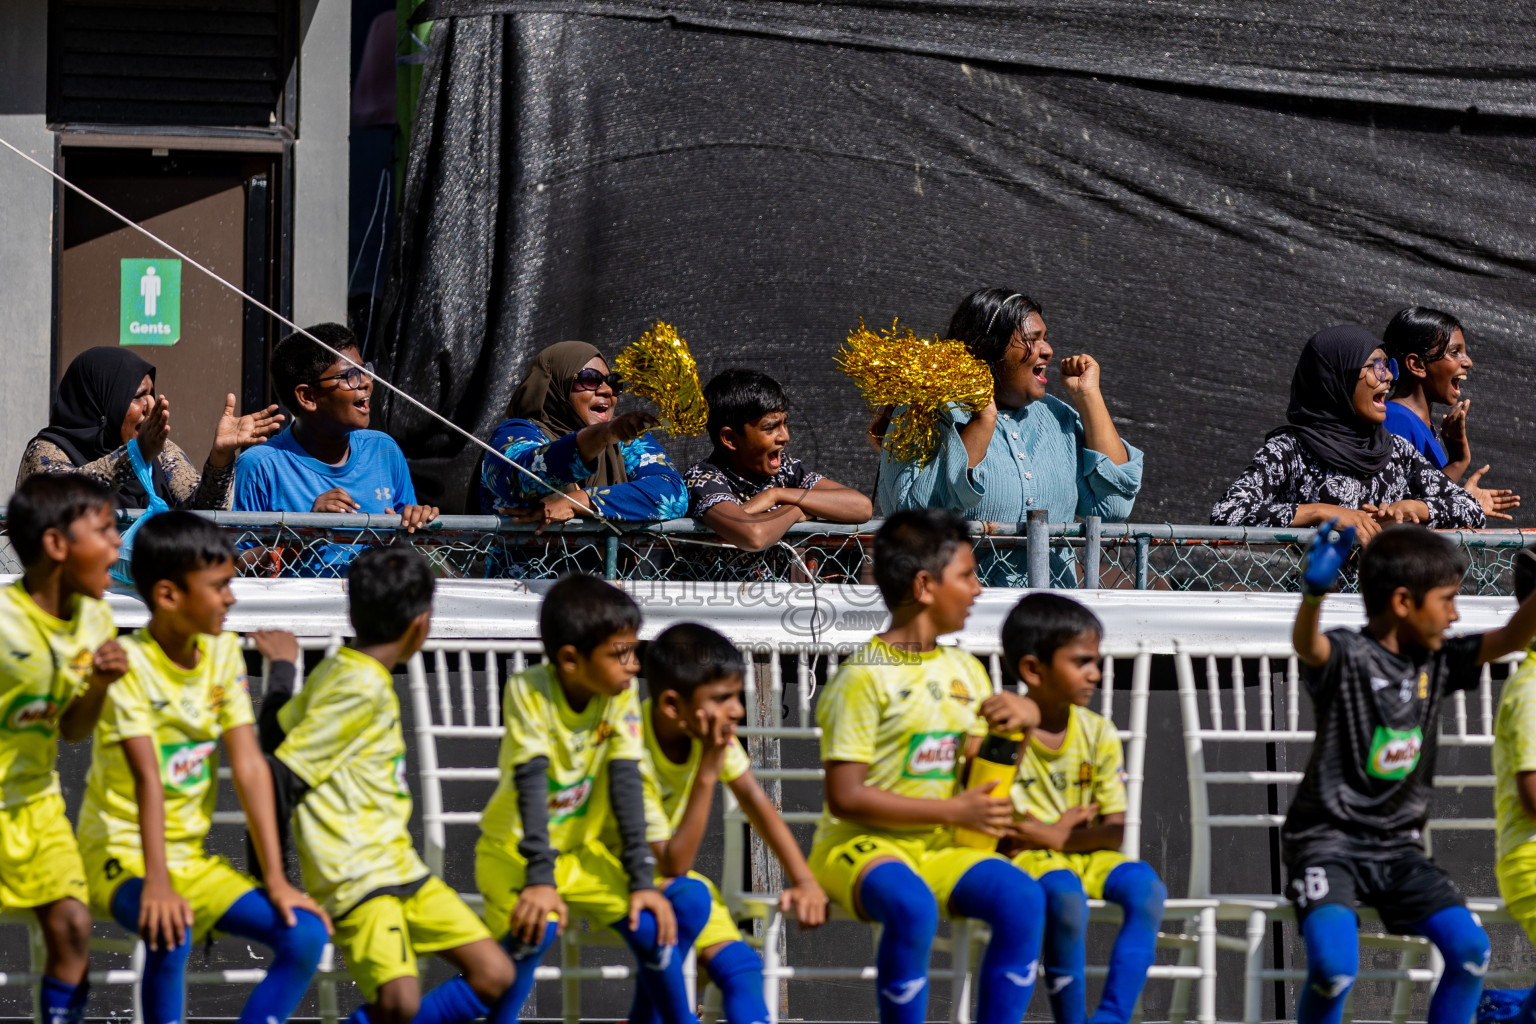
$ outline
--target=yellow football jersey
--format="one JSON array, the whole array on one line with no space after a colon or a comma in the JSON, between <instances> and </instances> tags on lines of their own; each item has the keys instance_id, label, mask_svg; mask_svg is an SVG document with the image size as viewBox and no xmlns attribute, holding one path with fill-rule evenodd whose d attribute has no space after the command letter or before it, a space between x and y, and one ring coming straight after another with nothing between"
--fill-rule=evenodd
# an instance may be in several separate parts
<instances>
[{"instance_id":1,"label":"yellow football jersey","mask_svg":"<svg viewBox=\"0 0 1536 1024\"><path fill-rule=\"evenodd\" d=\"M229 730L254 723L243 654L237 634L200 635L195 639L201 655L196 667L188 671L173 663L144 628L121 641L128 654L129 672L111 686L94 737L92 759L77 833L83 850L90 850L89 860L116 859L128 874L142 873L143 865L135 786L123 746L124 739L149 736L157 745L165 803L165 839L168 865L173 866L201 856L217 800L218 740Z\"/></svg>"},{"instance_id":2,"label":"yellow football jersey","mask_svg":"<svg viewBox=\"0 0 1536 1024\"><path fill-rule=\"evenodd\" d=\"M1536 840L1536 824L1525 812L1519 796L1518 774L1536 770L1536 652L1528 651L1517 669L1504 684L1498 704L1492 758L1493 771L1496 779L1495 812L1498 832L1497 855L1501 858Z\"/></svg>"},{"instance_id":3,"label":"yellow football jersey","mask_svg":"<svg viewBox=\"0 0 1536 1024\"><path fill-rule=\"evenodd\" d=\"M986 723L979 713L979 704L992 694L992 681L981 664L971 655L946 645L924 653L900 652L877 637L844 661L818 701L817 722L822 730L821 759L868 763L866 783L903 796L926 799L946 799L956 792L957 771L966 737L986 735ZM908 837L936 831L933 827L890 829L841 822L824 809L815 840L817 847L857 834Z\"/></svg>"},{"instance_id":4,"label":"yellow football jersey","mask_svg":"<svg viewBox=\"0 0 1536 1024\"><path fill-rule=\"evenodd\" d=\"M95 650L117 634L106 602L80 595L69 620L58 619L39 608L19 581L0 589L0 808L12 808L60 791L57 773L58 718L86 684Z\"/></svg>"},{"instance_id":5,"label":"yellow football jersey","mask_svg":"<svg viewBox=\"0 0 1536 1024\"><path fill-rule=\"evenodd\" d=\"M680 823L701 761L702 745L698 740L692 740L688 760L680 764L671 760L660 747L654 731L652 700L643 701L641 711L644 748L642 767L646 797L647 839L651 842L663 842L669 839ZM751 770L750 760L737 739L727 748L719 781L729 784Z\"/></svg>"},{"instance_id":6,"label":"yellow football jersey","mask_svg":"<svg viewBox=\"0 0 1536 1024\"><path fill-rule=\"evenodd\" d=\"M287 735L275 755L311 788L295 810L294 831L306 890L334 916L341 916L372 890L417 881L429 872L415 849L408 829L412 806L406 771L406 748L400 724L400 713L391 675L378 660L346 647L314 668L303 687L280 711L277 719Z\"/></svg>"},{"instance_id":7,"label":"yellow football jersey","mask_svg":"<svg viewBox=\"0 0 1536 1024\"><path fill-rule=\"evenodd\" d=\"M1028 813L1041 822L1053 824L1068 807L1099 803L1099 814L1123 813L1126 808L1123 749L1119 735L1112 722L1087 708L1072 706L1067 727L1060 749L1050 750L1032 735L1011 792L1016 814Z\"/></svg>"},{"instance_id":8,"label":"yellow football jersey","mask_svg":"<svg viewBox=\"0 0 1536 1024\"><path fill-rule=\"evenodd\" d=\"M547 782L550 843L557 853L574 851L587 842L601 840L612 819L608 772L609 761L643 759L639 702L633 686L612 699L594 695L580 714L570 708L552 666L544 663L509 677L503 699L505 730L499 753L500 781L482 817L481 831L487 839L514 851L522 833L514 776L515 769L538 756L548 758Z\"/></svg>"}]
</instances>

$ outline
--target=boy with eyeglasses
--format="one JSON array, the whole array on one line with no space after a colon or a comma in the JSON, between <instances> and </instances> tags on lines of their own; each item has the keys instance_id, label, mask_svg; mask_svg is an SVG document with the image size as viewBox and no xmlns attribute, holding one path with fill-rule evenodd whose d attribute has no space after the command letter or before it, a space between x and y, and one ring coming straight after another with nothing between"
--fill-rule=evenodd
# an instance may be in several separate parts
<instances>
[{"instance_id":1,"label":"boy with eyeglasses","mask_svg":"<svg viewBox=\"0 0 1536 1024\"><path fill-rule=\"evenodd\" d=\"M369 429L373 383L370 363L359 369L297 331L284 338L272 351L272 375L279 399L294 416L291 423L264 444L247 450L237 461L233 507L235 511L399 514L408 532L433 520L439 515L436 507L418 504L406 461L398 444L386 433ZM356 336L343 325L328 323L310 327L306 331L355 362L362 363Z\"/></svg>"}]
</instances>

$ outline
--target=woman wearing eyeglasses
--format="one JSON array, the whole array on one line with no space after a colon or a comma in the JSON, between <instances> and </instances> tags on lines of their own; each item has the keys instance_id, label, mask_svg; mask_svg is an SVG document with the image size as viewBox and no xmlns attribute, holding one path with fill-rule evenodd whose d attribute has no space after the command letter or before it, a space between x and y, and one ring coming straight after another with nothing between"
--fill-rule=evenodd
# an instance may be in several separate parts
<instances>
[{"instance_id":1,"label":"woman wearing eyeglasses","mask_svg":"<svg viewBox=\"0 0 1536 1024\"><path fill-rule=\"evenodd\" d=\"M994 383L994 402L973 416L949 409L938 451L927 463L900 462L885 454L878 487L883 514L914 507L944 507L969 519L1012 524L1024 521L1031 510L1046 510L1050 522L1072 522L1076 516L1097 516L1116 523L1129 517L1142 482L1143 452L1121 440L1101 393L1099 364L1086 353L1062 359L1058 373L1067 402L1046 394L1047 372L1053 354L1040 306L1027 296L1003 288L979 289L964 298L952 317L946 337L964 342L973 355L989 365ZM1022 585L1022 565L1000 560L983 564L980 571L989 585ZM1075 586L1069 549L1053 549L1052 575L1058 585Z\"/></svg>"},{"instance_id":2,"label":"woman wearing eyeglasses","mask_svg":"<svg viewBox=\"0 0 1536 1024\"><path fill-rule=\"evenodd\" d=\"M496 430L490 444L529 472L520 472L502 460L487 457L482 461L480 496L483 511L508 513L521 521L547 525L594 512L605 518L635 521L671 520L687 515L687 491L667 453L645 432L659 422L652 414L636 411L614 415L622 384L597 348L582 341L564 341L540 351L509 403L506 420ZM554 494L540 480L560 490Z\"/></svg>"},{"instance_id":3,"label":"woman wearing eyeglasses","mask_svg":"<svg viewBox=\"0 0 1536 1024\"><path fill-rule=\"evenodd\" d=\"M1486 516L1476 500L1421 455L1409 441L1386 430L1387 396L1397 369L1374 336L1362 327L1342 324L1316 333L1303 349L1293 377L1286 425L1272 431L1249 465L1212 509L1212 524L1267 527L1310 526L1337 519L1341 527L1355 526L1362 544L1391 522L1416 522L1439 528L1482 528Z\"/></svg>"},{"instance_id":4,"label":"woman wearing eyeglasses","mask_svg":"<svg viewBox=\"0 0 1536 1024\"><path fill-rule=\"evenodd\" d=\"M49 425L27 444L18 473L17 485L35 474L80 472L111 488L121 508L147 508L149 495L136 476L126 445L136 438L141 455L148 466L154 491L173 508L220 510L230 508L236 456L247 448L261 443L280 430L283 420L275 404L258 413L236 417L235 395L227 396L225 411L217 424L207 460L200 470L170 438L170 401L155 394L156 367L128 349L101 345L84 351L72 361L61 380L49 417Z\"/></svg>"}]
</instances>

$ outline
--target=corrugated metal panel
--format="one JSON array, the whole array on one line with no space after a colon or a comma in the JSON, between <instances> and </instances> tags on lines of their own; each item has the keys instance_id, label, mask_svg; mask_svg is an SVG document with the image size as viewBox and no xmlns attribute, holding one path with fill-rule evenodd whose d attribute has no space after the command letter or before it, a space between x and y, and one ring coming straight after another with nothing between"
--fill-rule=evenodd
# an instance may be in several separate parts
<instances>
[{"instance_id":1,"label":"corrugated metal panel","mask_svg":"<svg viewBox=\"0 0 1536 1024\"><path fill-rule=\"evenodd\" d=\"M49 121L56 123L271 128L283 121L282 97L293 48L291 42L297 5L283 0L51 0Z\"/></svg>"}]
</instances>

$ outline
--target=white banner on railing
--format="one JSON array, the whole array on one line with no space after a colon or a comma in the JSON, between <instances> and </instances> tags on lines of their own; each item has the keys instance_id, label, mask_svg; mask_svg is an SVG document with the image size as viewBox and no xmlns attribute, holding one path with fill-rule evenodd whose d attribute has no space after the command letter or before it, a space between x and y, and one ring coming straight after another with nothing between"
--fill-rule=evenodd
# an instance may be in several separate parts
<instances>
[{"instance_id":1,"label":"white banner on railing","mask_svg":"<svg viewBox=\"0 0 1536 1024\"><path fill-rule=\"evenodd\" d=\"M708 623L743 645L820 642L852 648L884 626L888 615L873 586L752 583L633 582L620 584L634 596L645 616L642 636L651 637L671 623L690 620ZM1172 653L1174 640L1205 646L1288 644L1298 598L1290 593L1115 591L1062 591L1087 605L1104 621L1107 636L1118 649L1144 642L1153 653ZM432 631L435 637L461 639L537 639L538 605L553 581L439 580ZM226 623L231 630L285 629L307 637L348 636L344 580L236 579L232 585L238 602ZM973 650L998 647L1002 620L1025 591L989 588L982 593L958 642ZM1516 607L1513 598L1461 597L1456 632L1477 632L1502 625ZM1335 595L1324 604L1324 628L1364 625L1363 606L1356 595ZM124 589L107 595L118 625L136 628L145 622L145 609L136 596Z\"/></svg>"}]
</instances>

